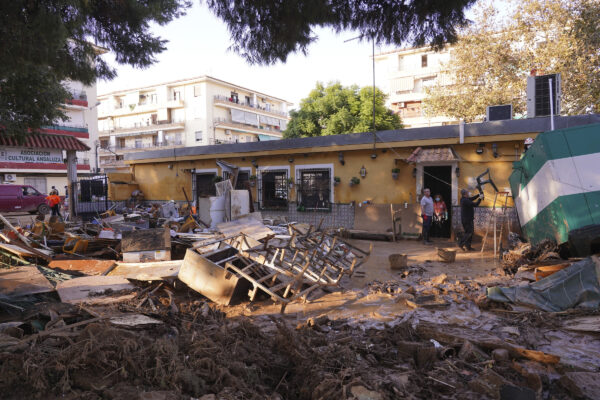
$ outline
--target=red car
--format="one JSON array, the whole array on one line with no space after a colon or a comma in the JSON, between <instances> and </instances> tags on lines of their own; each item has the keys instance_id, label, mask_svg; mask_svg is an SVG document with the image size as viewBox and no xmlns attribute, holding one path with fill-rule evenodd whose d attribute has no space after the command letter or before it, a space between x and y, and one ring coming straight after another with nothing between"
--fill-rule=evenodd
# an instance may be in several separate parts
<instances>
[{"instance_id":1,"label":"red car","mask_svg":"<svg viewBox=\"0 0 600 400\"><path fill-rule=\"evenodd\" d=\"M47 214L51 211L45 199L46 195L41 193L31 186L27 185L22 185L0 184L0 212L28 212L33 214L38 213Z\"/></svg>"}]
</instances>

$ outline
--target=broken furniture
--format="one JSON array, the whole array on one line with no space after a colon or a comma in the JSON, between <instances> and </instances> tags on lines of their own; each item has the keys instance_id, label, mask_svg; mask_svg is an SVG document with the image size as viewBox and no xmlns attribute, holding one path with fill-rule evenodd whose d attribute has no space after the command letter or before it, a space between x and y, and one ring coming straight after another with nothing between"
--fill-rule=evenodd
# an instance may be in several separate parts
<instances>
[{"instance_id":1,"label":"broken furniture","mask_svg":"<svg viewBox=\"0 0 600 400\"><path fill-rule=\"evenodd\" d=\"M129 262L166 261L171 260L171 239L169 230L162 228L156 228L154 229L136 230L122 233L122 238L121 245L123 256L123 262Z\"/></svg>"}]
</instances>

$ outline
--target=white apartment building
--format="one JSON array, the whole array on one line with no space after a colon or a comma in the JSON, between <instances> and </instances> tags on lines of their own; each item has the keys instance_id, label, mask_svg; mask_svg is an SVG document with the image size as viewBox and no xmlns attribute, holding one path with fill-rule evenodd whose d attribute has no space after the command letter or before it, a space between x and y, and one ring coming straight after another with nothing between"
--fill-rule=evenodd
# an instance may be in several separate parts
<instances>
[{"instance_id":1,"label":"white apartment building","mask_svg":"<svg viewBox=\"0 0 600 400\"><path fill-rule=\"evenodd\" d=\"M157 148L171 148L210 145L224 143L250 142L281 139L289 121L288 108L292 103L285 100L208 76L174 81L139 88L116 91L98 96L99 105L98 124L100 143L100 166L105 170L123 168L123 154L138 151L145 151Z\"/></svg>"},{"instance_id":2,"label":"white apartment building","mask_svg":"<svg viewBox=\"0 0 600 400\"><path fill-rule=\"evenodd\" d=\"M405 127L409 128L442 125L456 123L452 118L441 116L428 116L424 113L422 103L426 96L425 89L437 83L448 84L448 75L441 73L441 64L449 61L451 49L447 47L439 52L435 52L429 47L420 47L395 50L375 55L376 69L376 75L381 83L377 85L388 95L386 106L399 114Z\"/></svg>"}]
</instances>

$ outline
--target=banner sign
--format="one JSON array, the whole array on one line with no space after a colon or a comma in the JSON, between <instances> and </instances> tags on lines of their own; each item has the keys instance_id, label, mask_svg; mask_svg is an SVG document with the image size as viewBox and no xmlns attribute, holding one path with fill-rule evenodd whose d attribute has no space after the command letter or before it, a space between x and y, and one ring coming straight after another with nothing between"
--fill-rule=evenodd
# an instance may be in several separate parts
<instances>
[{"instance_id":1,"label":"banner sign","mask_svg":"<svg viewBox=\"0 0 600 400\"><path fill-rule=\"evenodd\" d=\"M41 163L45 164L50 163L64 163L62 150L56 149L42 149L11 147L10 148L4 147L0 147L0 162L27 163Z\"/></svg>"}]
</instances>

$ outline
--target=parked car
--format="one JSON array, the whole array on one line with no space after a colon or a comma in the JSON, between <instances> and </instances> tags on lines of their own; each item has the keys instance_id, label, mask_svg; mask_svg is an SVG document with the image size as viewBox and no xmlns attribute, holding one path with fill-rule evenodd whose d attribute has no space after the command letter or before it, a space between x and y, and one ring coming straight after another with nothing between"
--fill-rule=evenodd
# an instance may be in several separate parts
<instances>
[{"instance_id":1,"label":"parked car","mask_svg":"<svg viewBox=\"0 0 600 400\"><path fill-rule=\"evenodd\" d=\"M47 214L50 212L50 208L46 201L46 194L43 194L31 186L24 185L0 184L0 212L28 212L33 214L38 213Z\"/></svg>"}]
</instances>

